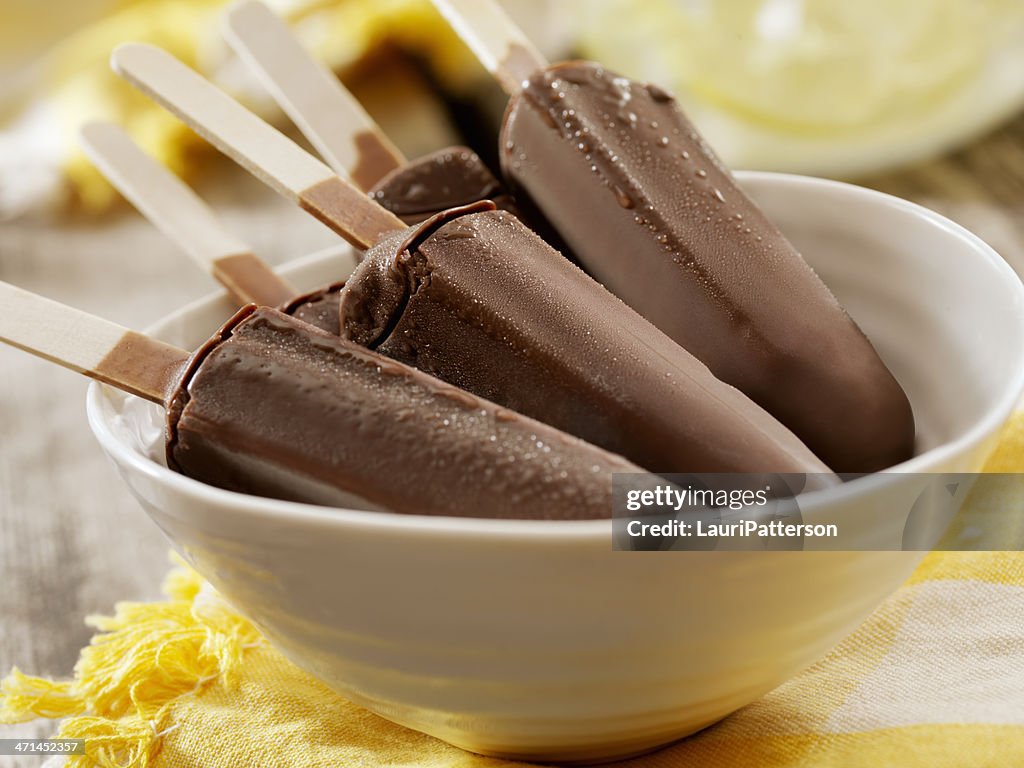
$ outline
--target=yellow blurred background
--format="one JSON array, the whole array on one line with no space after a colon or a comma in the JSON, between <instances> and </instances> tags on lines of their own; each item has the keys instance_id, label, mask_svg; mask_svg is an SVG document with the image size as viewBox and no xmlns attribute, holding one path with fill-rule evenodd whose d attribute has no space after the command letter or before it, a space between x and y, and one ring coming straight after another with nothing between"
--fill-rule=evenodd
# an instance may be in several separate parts
<instances>
[{"instance_id":1,"label":"yellow blurred background","mask_svg":"<svg viewBox=\"0 0 1024 768\"><path fill-rule=\"evenodd\" d=\"M505 0L510 13L550 58L577 56L595 59L629 76L654 81L672 90L726 161L735 166L853 177L946 151L1015 114L1024 102L1024 2L1018 0L549 0ZM0 0L0 217L78 206L88 211L104 210L117 197L76 150L76 130L83 121L100 118L116 120L176 172L193 177L214 157L183 126L111 75L107 63L110 50L121 41L147 41L163 46L278 123L283 120L260 87L230 53L219 33L220 0ZM427 0L270 0L269 5L287 20L312 53L335 69L409 156L458 140L467 141L486 156L504 103L499 93Z\"/></svg>"}]
</instances>

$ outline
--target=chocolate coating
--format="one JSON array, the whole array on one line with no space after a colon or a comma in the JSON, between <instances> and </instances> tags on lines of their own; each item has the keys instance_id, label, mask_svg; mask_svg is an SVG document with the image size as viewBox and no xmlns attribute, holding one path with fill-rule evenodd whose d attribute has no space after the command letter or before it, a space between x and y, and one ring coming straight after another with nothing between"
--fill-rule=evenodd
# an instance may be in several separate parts
<instances>
[{"instance_id":1,"label":"chocolate coating","mask_svg":"<svg viewBox=\"0 0 1024 768\"><path fill-rule=\"evenodd\" d=\"M444 213L404 233L392 235L370 250L341 293L342 335L475 394L587 440L655 472L816 473L815 483L829 484L829 470L793 434L737 390L715 379L704 365L568 261L513 216L484 204Z\"/></svg>"},{"instance_id":2,"label":"chocolate coating","mask_svg":"<svg viewBox=\"0 0 1024 768\"><path fill-rule=\"evenodd\" d=\"M346 282L342 280L313 291L297 296L281 306L280 310L284 313L329 333L333 335L339 335L340 331L339 313L340 295L341 290Z\"/></svg>"},{"instance_id":3,"label":"chocolate coating","mask_svg":"<svg viewBox=\"0 0 1024 768\"><path fill-rule=\"evenodd\" d=\"M415 224L439 212L484 200L492 200L499 208L517 213L512 198L477 155L469 148L456 146L437 151L412 161L379 180L369 192L371 198L409 224Z\"/></svg>"},{"instance_id":4,"label":"chocolate coating","mask_svg":"<svg viewBox=\"0 0 1024 768\"><path fill-rule=\"evenodd\" d=\"M464 147L451 147L419 158L385 175L369 193L372 198L407 223L414 224L445 210L485 200L492 200L502 209L517 212L512 198L474 152ZM335 335L340 332L338 314L339 293L344 281L294 298L280 307L283 312Z\"/></svg>"},{"instance_id":5,"label":"chocolate coating","mask_svg":"<svg viewBox=\"0 0 1024 768\"><path fill-rule=\"evenodd\" d=\"M405 513L503 518L571 519L606 518L611 515L611 473L642 471L625 460L530 419L497 406L387 358L270 309L246 307L199 351L168 404L167 465L184 474L220 488L294 501L343 506L359 498L374 507Z\"/></svg>"},{"instance_id":6,"label":"chocolate coating","mask_svg":"<svg viewBox=\"0 0 1024 768\"><path fill-rule=\"evenodd\" d=\"M456 146L441 150L412 161L382 177L369 194L374 200L409 224L415 224L445 210L490 199L500 208L517 213L514 201L477 155L468 148ZM282 311L335 335L339 334L338 305L342 281L295 298L281 306ZM382 160L377 158L375 168L380 167Z\"/></svg>"},{"instance_id":7,"label":"chocolate coating","mask_svg":"<svg viewBox=\"0 0 1024 768\"><path fill-rule=\"evenodd\" d=\"M707 365L718 378L737 387L794 431L834 471L855 473L876 471L907 459L913 452L915 426L907 397L868 340L801 256L741 189L667 93L655 87L628 80L591 63L569 61L535 74L508 107L501 137L503 170L517 195L541 210L589 273Z\"/></svg>"}]
</instances>

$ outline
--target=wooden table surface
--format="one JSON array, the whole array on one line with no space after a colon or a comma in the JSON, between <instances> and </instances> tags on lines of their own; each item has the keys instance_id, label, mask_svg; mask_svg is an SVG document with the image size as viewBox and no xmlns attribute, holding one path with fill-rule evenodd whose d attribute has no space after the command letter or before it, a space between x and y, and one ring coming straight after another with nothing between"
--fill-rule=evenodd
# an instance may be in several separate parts
<instances>
[{"instance_id":1,"label":"wooden table surface","mask_svg":"<svg viewBox=\"0 0 1024 768\"><path fill-rule=\"evenodd\" d=\"M87 425L84 410L85 382L79 377L9 348L0 349L0 675L13 665L33 674L67 676L90 633L81 620L87 614L110 611L114 601L156 599L167 564L168 544L131 497L98 447ZM215 288L211 280L188 265L174 248L130 210L123 209L98 221L21 222L0 224L0 278L138 329ZM916 201L954 219L984 238L1024 275L1024 121L1023 117L945 158L858 182ZM200 189L216 205L236 232L244 233L260 254L277 263L337 242L332 234L234 170ZM0 737L47 735L53 727L46 723L0 728ZM31 757L21 764L39 766L40 760ZM15 764L11 758L0 758L0 765Z\"/></svg>"}]
</instances>

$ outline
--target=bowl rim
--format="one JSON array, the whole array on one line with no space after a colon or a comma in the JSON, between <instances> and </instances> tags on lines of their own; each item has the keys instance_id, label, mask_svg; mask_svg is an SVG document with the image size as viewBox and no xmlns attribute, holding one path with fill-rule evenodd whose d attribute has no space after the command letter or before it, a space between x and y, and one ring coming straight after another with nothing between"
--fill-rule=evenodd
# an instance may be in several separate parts
<instances>
[{"instance_id":1,"label":"bowl rim","mask_svg":"<svg viewBox=\"0 0 1024 768\"><path fill-rule=\"evenodd\" d=\"M407 534L455 536L588 541L599 537L610 543L611 519L569 521L523 520L403 514L322 506L250 495L210 486L175 472L135 451L116 436L103 414L102 402L108 386L92 381L85 396L88 422L101 447L118 464L126 465L157 484L170 486L175 492L242 515L262 517L297 523L339 525L373 531L400 530ZM962 435L881 472L848 482L838 487L801 496L801 507L809 510L839 499L847 500L877 487L898 482L900 474L921 473L969 450L1004 425L1024 391L1024 343L1017 352L1016 363L997 400L987 408L983 416ZM1020 336L1024 336L1024 284L1007 262L985 241L959 224L923 206L883 192L835 180L766 171L736 171L738 182L818 189L833 195L857 197L929 221L948 236L965 241L975 255L1007 280L1015 315L1022 319ZM227 296L222 290L193 301L150 325L147 331L170 325L176 320ZM341 245L322 249L287 263L281 268L284 274L299 271L331 256L351 252L349 246Z\"/></svg>"}]
</instances>

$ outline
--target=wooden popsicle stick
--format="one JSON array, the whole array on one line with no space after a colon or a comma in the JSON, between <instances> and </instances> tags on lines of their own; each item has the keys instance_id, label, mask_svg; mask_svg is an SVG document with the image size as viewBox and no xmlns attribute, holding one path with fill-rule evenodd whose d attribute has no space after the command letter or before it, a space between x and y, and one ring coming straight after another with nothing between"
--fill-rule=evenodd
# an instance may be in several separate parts
<instances>
[{"instance_id":1,"label":"wooden popsicle stick","mask_svg":"<svg viewBox=\"0 0 1024 768\"><path fill-rule=\"evenodd\" d=\"M266 306L278 306L293 298L299 292L253 253L247 244L224 229L214 213L188 186L139 148L122 129L111 123L93 122L80 129L80 143L87 155L113 186L171 241L175 243L199 265L225 286L239 304L255 303Z\"/></svg>"},{"instance_id":2,"label":"wooden popsicle stick","mask_svg":"<svg viewBox=\"0 0 1024 768\"><path fill-rule=\"evenodd\" d=\"M178 381L190 357L189 352L153 339L108 321L0 281L0 341L153 402L163 405Z\"/></svg>"},{"instance_id":3,"label":"wooden popsicle stick","mask_svg":"<svg viewBox=\"0 0 1024 768\"><path fill-rule=\"evenodd\" d=\"M275 100L331 167L340 175L348 177L363 190L367 190L388 173L407 163L406 159L353 96L328 69L314 59L294 36L284 22L259 0L241 0L228 10L225 17L225 37L241 58L252 67Z\"/></svg>"},{"instance_id":4,"label":"wooden popsicle stick","mask_svg":"<svg viewBox=\"0 0 1024 768\"><path fill-rule=\"evenodd\" d=\"M484 67L495 77L507 94L514 95L521 91L523 82L536 72L547 67L548 63L545 58L498 4L495 0L433 0L434 5L459 36L470 48Z\"/></svg>"},{"instance_id":5,"label":"wooden popsicle stick","mask_svg":"<svg viewBox=\"0 0 1024 768\"><path fill-rule=\"evenodd\" d=\"M336 175L330 168L165 51L151 45L132 43L119 46L113 53L111 62L114 71L180 118L200 135L282 195L296 202L359 249L366 250L390 232L406 230L406 226L393 214L371 200L352 184Z\"/></svg>"}]
</instances>

